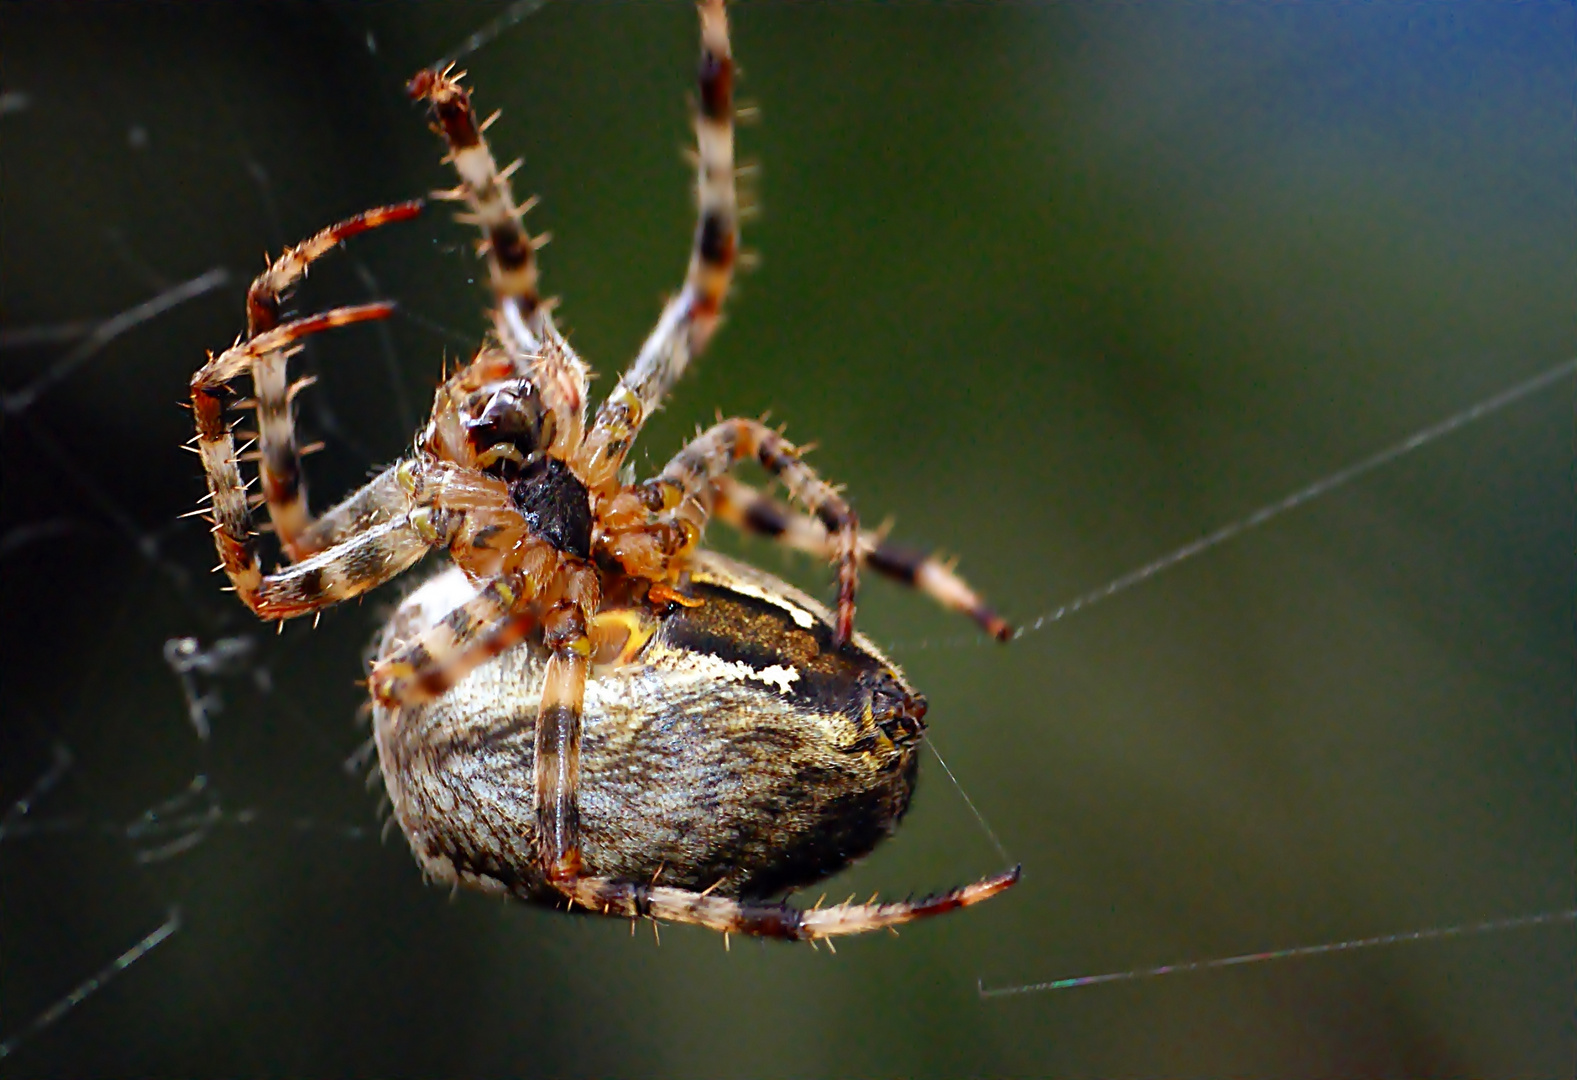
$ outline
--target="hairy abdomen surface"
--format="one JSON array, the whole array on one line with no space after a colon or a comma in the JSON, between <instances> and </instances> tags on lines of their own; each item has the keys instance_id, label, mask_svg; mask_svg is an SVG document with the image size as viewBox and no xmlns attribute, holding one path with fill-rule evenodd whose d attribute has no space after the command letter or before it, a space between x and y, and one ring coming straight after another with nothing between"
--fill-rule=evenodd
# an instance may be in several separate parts
<instances>
[{"instance_id":1,"label":"hairy abdomen surface","mask_svg":"<svg viewBox=\"0 0 1577 1080\"><path fill-rule=\"evenodd\" d=\"M589 875L764 898L824 878L866 853L895 829L912 793L925 705L896 668L861 636L836 647L829 612L802 592L760 571L712 553L699 553L676 589L686 600L659 611L644 602L603 610L632 627L627 662L597 667L585 691L578 797L583 859ZM535 645L521 644L485 664L429 704L374 709L375 741L393 813L429 878L562 905L539 869L533 790L533 737L547 658ZM474 591L461 572L452 566L422 586L394 613L379 643L380 656L420 633Z\"/></svg>"}]
</instances>

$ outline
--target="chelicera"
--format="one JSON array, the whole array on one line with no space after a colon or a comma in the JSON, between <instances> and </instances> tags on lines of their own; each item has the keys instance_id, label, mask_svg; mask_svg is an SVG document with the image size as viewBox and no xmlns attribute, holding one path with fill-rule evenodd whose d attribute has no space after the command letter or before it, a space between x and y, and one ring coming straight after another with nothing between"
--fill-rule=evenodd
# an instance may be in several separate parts
<instances>
[{"instance_id":1,"label":"chelicera","mask_svg":"<svg viewBox=\"0 0 1577 1080\"><path fill-rule=\"evenodd\" d=\"M281 322L280 299L314 261L357 233L416 215L418 202L379 208L331 227L281 254L249 289L246 336L193 375L190 392L220 563L241 600L262 620L288 620L363 594L443 548L453 563L402 603L381 634L369 679L380 766L396 819L429 877L591 912L700 924L722 931L804 940L867 931L973 904L1014 884L1017 869L921 900L798 909L773 898L825 877L866 853L894 829L910 801L927 704L854 624L857 573L862 565L917 588L1006 641L1012 632L947 565L861 530L853 509L779 432L754 419L723 419L682 448L654 478L633 482L625 461L644 423L713 334L736 266L739 240L734 157L733 62L722 0L702 2L697 137L699 216L686 278L634 360L588 422L588 368L560 333L539 293L536 253L508 181L516 166L499 170L458 73L424 69L407 88L428 106L460 184L437 196L463 205L462 219L479 226L494 299L491 334L469 362L445 378L411 453L319 517L309 513L293 422L286 358L303 337L332 327L387 317L393 305L379 302ZM699 546L711 520L776 539L837 566L838 592L831 611L776 578ZM265 574L232 431L223 417L230 381L245 374L253 384L261 497L287 564ZM731 478L730 469L753 460L781 482L797 512Z\"/></svg>"}]
</instances>

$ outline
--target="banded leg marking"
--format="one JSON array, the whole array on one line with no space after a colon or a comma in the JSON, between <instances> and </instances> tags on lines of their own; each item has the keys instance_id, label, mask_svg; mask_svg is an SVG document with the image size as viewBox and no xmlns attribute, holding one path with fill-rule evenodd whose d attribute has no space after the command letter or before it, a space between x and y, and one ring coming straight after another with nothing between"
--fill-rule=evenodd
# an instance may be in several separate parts
<instances>
[{"instance_id":1,"label":"banded leg marking","mask_svg":"<svg viewBox=\"0 0 1577 1080\"><path fill-rule=\"evenodd\" d=\"M293 343L313 333L336 327L389 316L394 305L378 303L356 307L340 308L279 326L211 357L190 379L190 400L196 427L196 446L203 464L212 505L210 519L221 564L243 602L263 618L281 618L289 615L266 614L259 607L259 592L264 582L252 520L232 433L223 416L227 382L251 369L258 359L274 352L282 353Z\"/></svg>"},{"instance_id":2,"label":"banded leg marking","mask_svg":"<svg viewBox=\"0 0 1577 1080\"><path fill-rule=\"evenodd\" d=\"M323 229L308 239L284 251L251 283L247 298L248 340L279 326L279 302L288 289L304 276L312 263L356 235L387 224L409 220L419 214L423 206L420 199L371 209Z\"/></svg>"},{"instance_id":3,"label":"banded leg marking","mask_svg":"<svg viewBox=\"0 0 1577 1080\"><path fill-rule=\"evenodd\" d=\"M801 909L784 904L757 903L674 888L583 877L564 888L572 903L603 914L633 918L647 918L701 926L724 933L807 941L889 928L976 904L1000 893L1019 881L1020 868L1015 868L963 887L914 901L876 902Z\"/></svg>"},{"instance_id":4,"label":"banded leg marking","mask_svg":"<svg viewBox=\"0 0 1577 1080\"><path fill-rule=\"evenodd\" d=\"M693 357L702 352L716 328L738 258L739 217L735 177L733 86L735 73L723 0L705 0L700 4L701 46L698 70L698 104L696 116L698 217L685 282L679 293L669 301L637 356L600 408L587 439L582 472L594 489L613 481L646 419L656 410Z\"/></svg>"},{"instance_id":5,"label":"banded leg marking","mask_svg":"<svg viewBox=\"0 0 1577 1080\"><path fill-rule=\"evenodd\" d=\"M577 607L565 606L550 614L544 640L551 650L535 732L533 761L540 861L549 881L559 888L579 878L582 871L578 801L582 709L589 670L590 647L585 617Z\"/></svg>"},{"instance_id":6,"label":"banded leg marking","mask_svg":"<svg viewBox=\"0 0 1577 1080\"><path fill-rule=\"evenodd\" d=\"M691 525L697 536L714 510L718 480L738 462L753 458L772 475L782 479L792 499L805 507L828 533L826 556L837 564L839 588L836 611L835 639L842 644L852 635L858 574L860 533L856 514L836 490L800 459L800 450L760 421L736 418L719 422L680 450L648 487L654 489L652 502L673 507L670 515Z\"/></svg>"},{"instance_id":7,"label":"banded leg marking","mask_svg":"<svg viewBox=\"0 0 1577 1080\"><path fill-rule=\"evenodd\" d=\"M322 548L302 543L302 536L312 525L301 461L303 453L296 441L292 411L292 399L311 382L305 378L292 384L287 381L287 352L273 349L257 356L251 368L258 419L260 474L264 504L286 556L294 562ZM284 252L250 284L246 303L249 342L278 327L281 298L307 271L312 263L352 237L383 225L411 219L422 210L422 202L414 201L371 209L329 227Z\"/></svg>"},{"instance_id":8,"label":"banded leg marking","mask_svg":"<svg viewBox=\"0 0 1577 1080\"><path fill-rule=\"evenodd\" d=\"M880 534L867 530L860 533L858 550L861 565L920 591L945 608L966 615L991 637L1004 642L1013 639L1016 629L983 602L975 591L945 562L923 551L893 544ZM713 516L740 530L770 538L786 546L827 561L835 559L834 538L817 519L793 511L768 496L726 474L717 479Z\"/></svg>"},{"instance_id":9,"label":"banded leg marking","mask_svg":"<svg viewBox=\"0 0 1577 1080\"><path fill-rule=\"evenodd\" d=\"M398 482L397 472L400 467L398 463L388 467L362 487L311 521L296 539L296 548L306 557L338 544L358 533L391 520L407 510L407 500Z\"/></svg>"},{"instance_id":10,"label":"banded leg marking","mask_svg":"<svg viewBox=\"0 0 1577 1080\"><path fill-rule=\"evenodd\" d=\"M482 132L486 125L479 122L467 91L457 80L464 75L428 69L411 78L406 91L413 100L428 100L436 132L443 136L449 148L449 158L461 180L460 187L439 196L467 204L470 212L466 219L481 227L493 290L500 301L511 300L524 318L530 318L541 305L534 244L520 223L528 207L514 204L507 171L499 170Z\"/></svg>"},{"instance_id":11,"label":"banded leg marking","mask_svg":"<svg viewBox=\"0 0 1577 1080\"><path fill-rule=\"evenodd\" d=\"M479 123L467 89L458 83L463 74L428 69L418 73L406 86L411 98L428 101L436 130L446 140L449 160L461 180L457 187L434 195L468 206L458 219L480 227L492 288L499 305L494 314L495 331L523 375L531 379L557 416L560 438L567 446L572 435L578 439L582 428L590 371L554 326L547 303L540 297L536 250L546 239L530 237L521 222L536 200L516 205L509 180L520 161L500 170L483 133L491 120Z\"/></svg>"},{"instance_id":12,"label":"banded leg marking","mask_svg":"<svg viewBox=\"0 0 1577 1080\"><path fill-rule=\"evenodd\" d=\"M262 618L280 620L293 618L360 595L404 572L422 558L433 544L404 516L351 536L338 545L262 577L248 605Z\"/></svg>"},{"instance_id":13,"label":"banded leg marking","mask_svg":"<svg viewBox=\"0 0 1577 1080\"><path fill-rule=\"evenodd\" d=\"M468 602L456 607L414 641L408 642L373 668L369 679L372 696L387 708L418 704L436 699L476 667L511 648L538 629L538 621L522 602L529 600L526 579L518 578L493 580Z\"/></svg>"}]
</instances>

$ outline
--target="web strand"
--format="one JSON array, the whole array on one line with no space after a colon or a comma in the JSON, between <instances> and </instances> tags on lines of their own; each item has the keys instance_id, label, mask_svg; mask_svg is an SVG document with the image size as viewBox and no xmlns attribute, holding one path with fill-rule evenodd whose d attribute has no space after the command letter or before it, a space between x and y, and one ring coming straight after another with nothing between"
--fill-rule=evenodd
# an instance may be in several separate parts
<instances>
[{"instance_id":1,"label":"web strand","mask_svg":"<svg viewBox=\"0 0 1577 1080\"><path fill-rule=\"evenodd\" d=\"M543 7L548 0L517 0L496 18L468 36L460 43L443 56L432 62L431 68L441 70L484 47Z\"/></svg>"},{"instance_id":2,"label":"web strand","mask_svg":"<svg viewBox=\"0 0 1577 1080\"><path fill-rule=\"evenodd\" d=\"M1577 359L1568 360L1418 431L1376 453L1300 489L1034 619L1020 634L1032 633L1124 591L1459 430L1570 377L1577 369ZM1275 950L993 988L977 980L978 995L985 999L1129 981L1408 943L1489 934L1577 921L1577 908L1551 912Z\"/></svg>"},{"instance_id":3,"label":"web strand","mask_svg":"<svg viewBox=\"0 0 1577 1080\"><path fill-rule=\"evenodd\" d=\"M1243 954L1210 960L1194 961L1094 975L1081 976L1013 986L988 988L977 979L977 990L982 999L994 998L1153 978L1258 963L1293 959L1393 945L1496 933L1572 922L1577 920L1577 908L1555 912L1461 924L1322 944Z\"/></svg>"},{"instance_id":4,"label":"web strand","mask_svg":"<svg viewBox=\"0 0 1577 1080\"><path fill-rule=\"evenodd\" d=\"M1039 631L1093 605L1100 603L1344 486L1438 440L1577 374L1577 357L1568 360L1420 430L1370 456L1334 472L1127 573L1025 623L1017 638ZM977 637L947 639L935 644L952 646L980 644ZM932 647L932 642L917 642L907 646L915 649Z\"/></svg>"},{"instance_id":5,"label":"web strand","mask_svg":"<svg viewBox=\"0 0 1577 1080\"><path fill-rule=\"evenodd\" d=\"M113 341L133 328L150 321L181 304L224 286L230 281L230 273L222 267L215 267L196 277L176 285L93 326L76 345L52 363L31 382L14 392L0 396L0 414L17 415L31 407L47 390L73 373L85 362L102 351Z\"/></svg>"},{"instance_id":6,"label":"web strand","mask_svg":"<svg viewBox=\"0 0 1577 1080\"><path fill-rule=\"evenodd\" d=\"M35 812L45 797L57 788L76 760L67 746L56 742L49 767L0 816L0 842L12 842L58 834L100 834L128 842L134 864L144 866L177 858L199 847L219 826L252 826L272 820L255 809L226 810L209 778L207 755L212 735L212 722L224 705L217 689L199 683L249 672L261 685L267 670L253 665L251 638L221 638L206 650L194 637L167 640L163 657L180 684L190 725L198 741L199 763L188 785L128 821L91 822L78 817L39 819ZM37 1035L50 1028L182 928L181 908L170 906L165 921L22 1026L0 1040L0 1059L6 1058ZM280 822L297 831L324 833L359 842L367 839L371 831L358 825L336 825L307 817Z\"/></svg>"},{"instance_id":7,"label":"web strand","mask_svg":"<svg viewBox=\"0 0 1577 1080\"><path fill-rule=\"evenodd\" d=\"M1368 457L1335 472L1128 573L1041 616L1027 624L1022 634L1039 630L1081 610L1112 597L1338 489L1370 473L1577 373L1577 358L1571 359L1418 431Z\"/></svg>"},{"instance_id":8,"label":"web strand","mask_svg":"<svg viewBox=\"0 0 1577 1080\"><path fill-rule=\"evenodd\" d=\"M161 924L112 961L84 980L54 1004L37 1015L29 1023L0 1042L0 1060L12 1054L25 1042L56 1023L84 1001L172 936L181 928L181 910L173 906Z\"/></svg>"},{"instance_id":9,"label":"web strand","mask_svg":"<svg viewBox=\"0 0 1577 1080\"><path fill-rule=\"evenodd\" d=\"M936 745L934 735L928 735L925 742L952 784L972 813L1003 863L1010 863L1014 862L992 826L976 805L941 755Z\"/></svg>"},{"instance_id":10,"label":"web strand","mask_svg":"<svg viewBox=\"0 0 1577 1080\"><path fill-rule=\"evenodd\" d=\"M0 820L0 841L17 832L20 824L29 814L37 803L58 785L60 781L73 765L74 759L68 747L58 741L53 747L53 760L50 766L32 785L24 795L14 801Z\"/></svg>"}]
</instances>

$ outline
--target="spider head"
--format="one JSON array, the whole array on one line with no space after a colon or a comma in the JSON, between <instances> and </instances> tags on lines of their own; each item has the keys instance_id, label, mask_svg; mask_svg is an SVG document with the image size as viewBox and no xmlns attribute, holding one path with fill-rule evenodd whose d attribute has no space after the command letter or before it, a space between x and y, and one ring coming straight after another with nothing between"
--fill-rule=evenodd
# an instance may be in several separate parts
<instances>
[{"instance_id":1,"label":"spider head","mask_svg":"<svg viewBox=\"0 0 1577 1080\"><path fill-rule=\"evenodd\" d=\"M507 481L515 480L542 456L555 437L553 415L544 407L539 392L529 380L517 379L492 386L477 393L469 404L462 421L477 458L477 466L483 471Z\"/></svg>"},{"instance_id":2,"label":"spider head","mask_svg":"<svg viewBox=\"0 0 1577 1080\"><path fill-rule=\"evenodd\" d=\"M485 386L471 397L462 411L462 421L480 470L507 482L514 507L525 519L532 533L557 549L584 559L590 555L592 523L588 490L566 463L546 453L555 439L555 415L545 407L537 388L527 379L514 379Z\"/></svg>"}]
</instances>

